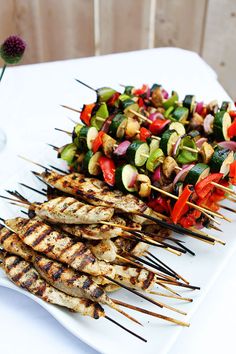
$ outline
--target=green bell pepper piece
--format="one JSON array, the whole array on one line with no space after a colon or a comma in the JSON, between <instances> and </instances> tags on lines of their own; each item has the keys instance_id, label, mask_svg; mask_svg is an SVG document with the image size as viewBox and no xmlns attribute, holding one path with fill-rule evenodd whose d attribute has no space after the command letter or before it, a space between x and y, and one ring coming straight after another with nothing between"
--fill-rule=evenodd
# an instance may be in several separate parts
<instances>
[{"instance_id":1,"label":"green bell pepper piece","mask_svg":"<svg viewBox=\"0 0 236 354\"><path fill-rule=\"evenodd\" d=\"M117 92L117 91L111 88L107 87L104 87L100 88L96 90L97 94L97 101L100 102L105 102L109 100L112 96L113 94Z\"/></svg>"},{"instance_id":2,"label":"green bell pepper piece","mask_svg":"<svg viewBox=\"0 0 236 354\"><path fill-rule=\"evenodd\" d=\"M178 151L179 150L180 152L177 157L177 162L181 164L188 164L193 162L197 160L198 158L198 154L199 153L186 150L183 149L183 147L188 147L196 150L196 148L197 148L195 143L189 136L185 136L181 141Z\"/></svg>"},{"instance_id":3,"label":"green bell pepper piece","mask_svg":"<svg viewBox=\"0 0 236 354\"><path fill-rule=\"evenodd\" d=\"M158 165L160 165L163 159L164 155L162 149L158 148L152 152L149 157L146 163L146 167L150 172L154 172Z\"/></svg>"},{"instance_id":4,"label":"green bell pepper piece","mask_svg":"<svg viewBox=\"0 0 236 354\"><path fill-rule=\"evenodd\" d=\"M108 119L109 114L107 106L105 102L101 102L100 105L100 106L93 117L91 119L91 123L90 121L91 126L95 127L98 131L100 130L102 126L106 119L107 117ZM105 119L102 121L101 117Z\"/></svg>"},{"instance_id":5,"label":"green bell pepper piece","mask_svg":"<svg viewBox=\"0 0 236 354\"><path fill-rule=\"evenodd\" d=\"M163 103L163 107L166 109L170 108L169 107L174 105L177 100L178 102L179 97L177 93L178 92L172 91L172 96L165 101Z\"/></svg>"}]
</instances>

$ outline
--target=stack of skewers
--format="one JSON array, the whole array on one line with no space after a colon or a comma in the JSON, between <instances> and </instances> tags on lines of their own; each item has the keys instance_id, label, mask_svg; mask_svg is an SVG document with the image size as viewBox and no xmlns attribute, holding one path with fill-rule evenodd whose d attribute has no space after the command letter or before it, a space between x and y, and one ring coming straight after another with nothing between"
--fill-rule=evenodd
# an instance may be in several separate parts
<instances>
[{"instance_id":1,"label":"stack of skewers","mask_svg":"<svg viewBox=\"0 0 236 354\"><path fill-rule=\"evenodd\" d=\"M173 287L195 290L200 288L192 284L148 250L149 245L163 248L170 252L180 254L189 251L177 238L170 236L164 222L159 223L159 219L155 217L151 209L142 201L133 195L109 189L104 182L75 173L66 175L60 174L52 169L46 168L43 173L33 172L45 185L45 189L39 190L25 184L23 186L43 195L46 200L41 203L29 201L17 191L7 191L11 196L1 196L14 205L21 206L27 217L19 217L2 221L0 232L0 243L2 247L2 265L7 275L15 284L24 288L48 302L66 307L83 315L87 315L96 319L104 317L141 339L145 340L105 314L104 310L101 305L107 305L136 323L140 323L120 308L125 307L133 310L187 327L188 323L111 298L107 293L122 288L138 296L156 306L185 315L186 313L160 300L165 297L177 300L191 302L192 299L184 297L177 293ZM175 225L176 230L183 232L183 228ZM197 236L197 232L185 230L190 233ZM159 298L154 299L151 294Z\"/></svg>"},{"instance_id":2,"label":"stack of skewers","mask_svg":"<svg viewBox=\"0 0 236 354\"><path fill-rule=\"evenodd\" d=\"M172 92L171 96L159 85L155 84L150 88L145 84L140 90L127 85L122 94L110 88L93 89L98 97L95 103L84 105L80 115L82 123L76 123L72 133L65 132L72 136L72 142L60 148L53 146L59 157L66 161L69 167L69 172L53 167L45 167L37 163L45 171L32 173L45 185L41 191L25 184L21 185L44 196L45 201L41 203L29 201L17 191L7 191L12 196L1 196L12 204L23 207L26 216L1 221L0 238L2 267L13 282L46 301L97 319L104 317L140 339L144 339L107 315L101 305L106 305L135 322L140 323L120 308L124 307L184 326L188 323L114 299L108 293L122 288L161 308L166 308L184 315L186 313L159 300L163 296L184 301L193 301L176 292L175 287L194 290L199 289L150 251L150 245L178 255L185 253L195 254L185 244L184 240L170 234L171 231L189 236L213 245L217 243L224 244L222 240L201 230L204 226L218 230L219 219L230 220L219 212L220 201L226 198L235 201L235 194L231 188L236 182L236 162L234 158L236 143L232 140L236 135L236 121L231 122L236 113L230 109L230 102L223 102L220 109L215 101L207 105L195 101L195 97L188 94L181 103L176 92ZM235 210L226 206L229 211Z\"/></svg>"},{"instance_id":3,"label":"stack of skewers","mask_svg":"<svg viewBox=\"0 0 236 354\"><path fill-rule=\"evenodd\" d=\"M110 88L102 88L95 90L97 97L96 102L84 105L81 111L65 106L64 107L80 112L80 123L76 124L72 132L65 132L72 136L72 142L60 148L53 146L58 152L58 156L67 161L70 170L97 177L104 180L110 187L114 187L124 192L137 194L155 211L174 224L179 224L186 228L195 227L199 229L206 227L217 227L218 219L227 219L218 211L221 206L220 201L226 198L235 201L235 194L231 187L236 183L236 163L235 159L236 143L235 139L236 135L236 111L231 110L231 102L223 102L220 107L216 100L209 103L197 102L194 95L186 95L183 101L179 101L178 95L174 90L170 96L159 84L155 84L151 87L144 85L140 90L126 85L122 94ZM84 85L89 86L77 80Z\"/></svg>"}]
</instances>

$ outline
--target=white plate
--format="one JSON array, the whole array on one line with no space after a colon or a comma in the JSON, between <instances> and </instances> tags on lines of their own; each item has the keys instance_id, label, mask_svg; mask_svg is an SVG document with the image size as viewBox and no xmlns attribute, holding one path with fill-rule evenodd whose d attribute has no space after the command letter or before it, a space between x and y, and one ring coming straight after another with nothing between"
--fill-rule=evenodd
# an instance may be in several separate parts
<instances>
[{"instance_id":1,"label":"white plate","mask_svg":"<svg viewBox=\"0 0 236 354\"><path fill-rule=\"evenodd\" d=\"M143 323L144 327L137 326L122 316L106 307L106 311L108 315L142 336L149 340L146 344L133 337L107 321L106 319L95 320L71 313L65 309L45 303L36 297L23 290L18 288L7 279L1 269L0 271L0 285L13 289L21 293L26 295L41 305L68 330L83 341L100 352L117 354L121 352L126 353L131 351L137 353L167 353L179 335L181 330L188 331L188 328L182 328L161 320L131 311L127 311L138 319ZM188 316L182 316L168 310L163 310L138 298L134 295L122 290L112 294L112 297L164 314L181 319L188 322L197 309L210 288L223 270L227 261L236 249L236 239L232 237L235 221L231 224L223 222L221 227L225 230L223 234L218 233L217 236L222 238L228 242L226 246L217 245L213 247L201 242L185 236L186 245L196 252L196 257L185 255L179 257L159 249L152 248L152 252L160 257L164 261L185 277L191 280L192 284L201 286L201 291L194 291L176 289L187 296L195 298L193 303L182 303L176 300L170 300L163 298L159 298L160 300L185 311L188 312ZM39 181L28 172L26 172L15 177L5 185L3 189L16 189L28 197L31 201L41 199L36 193L28 191L16 183L22 181L36 188L42 187ZM17 214L17 208L10 205L4 202L0 206L0 215L5 218L13 216ZM225 215L232 217L232 214L227 214L224 210ZM41 156L47 154L42 152Z\"/></svg>"}]
</instances>

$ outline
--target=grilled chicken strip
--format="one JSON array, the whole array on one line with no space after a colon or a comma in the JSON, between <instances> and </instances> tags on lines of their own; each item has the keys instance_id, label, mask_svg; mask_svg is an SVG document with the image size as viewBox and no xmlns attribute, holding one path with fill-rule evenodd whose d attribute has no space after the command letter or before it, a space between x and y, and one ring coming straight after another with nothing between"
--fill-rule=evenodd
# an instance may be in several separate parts
<instances>
[{"instance_id":1,"label":"grilled chicken strip","mask_svg":"<svg viewBox=\"0 0 236 354\"><path fill-rule=\"evenodd\" d=\"M93 275L107 275L114 276L114 270L112 266L102 261L98 261L89 249L81 242L76 242L69 237L55 230L37 217L30 219L18 218L6 220L6 225L12 229L16 233L17 233L24 243L32 248L36 251L40 252L48 256L48 257L69 265L75 269Z\"/></svg>"},{"instance_id":2,"label":"grilled chicken strip","mask_svg":"<svg viewBox=\"0 0 236 354\"><path fill-rule=\"evenodd\" d=\"M39 205L35 205L35 208L34 208L36 215L45 220L55 223L78 224L93 224L98 223L104 221L109 221L112 217L114 213L114 209L100 206L94 206L82 203L74 198L61 196L50 200Z\"/></svg>"},{"instance_id":3,"label":"grilled chicken strip","mask_svg":"<svg viewBox=\"0 0 236 354\"><path fill-rule=\"evenodd\" d=\"M54 261L39 254L22 242L18 235L12 232L3 226L1 226L0 233L0 244L6 252L19 256L25 260L31 262L39 273L42 278L59 290L64 292L69 295L77 297L84 297L96 302L99 302L107 305L115 309L119 308L106 294L103 288L97 285L97 283L93 281L92 277L74 270L58 262Z\"/></svg>"},{"instance_id":4,"label":"grilled chicken strip","mask_svg":"<svg viewBox=\"0 0 236 354\"><path fill-rule=\"evenodd\" d=\"M129 253L133 255L141 257L144 253L149 247L149 245L145 243L137 241L135 241L127 239L121 237L117 237L115 241L114 242L117 249L117 252L118 254Z\"/></svg>"},{"instance_id":5,"label":"grilled chicken strip","mask_svg":"<svg viewBox=\"0 0 236 354\"><path fill-rule=\"evenodd\" d=\"M23 243L16 234L12 232L8 229L2 225L0 225L0 244L4 249L6 251L13 254L17 255L21 257L25 260L31 262L33 259L35 254L33 250L28 246Z\"/></svg>"},{"instance_id":6,"label":"grilled chicken strip","mask_svg":"<svg viewBox=\"0 0 236 354\"><path fill-rule=\"evenodd\" d=\"M154 273L150 271L144 269L124 266L116 265L114 265L114 266L116 273L114 279L127 286L135 289L138 290L148 291L153 290L156 284L156 277ZM99 276L93 277L93 279L97 284L98 284L109 289L109 288L112 283L108 280L106 278ZM111 290L106 290L109 291Z\"/></svg>"},{"instance_id":7,"label":"grilled chicken strip","mask_svg":"<svg viewBox=\"0 0 236 354\"><path fill-rule=\"evenodd\" d=\"M97 259L102 260L108 262L114 262L117 256L117 249L115 243L111 240L102 240L98 242L86 242L86 244L95 256Z\"/></svg>"},{"instance_id":8,"label":"grilled chicken strip","mask_svg":"<svg viewBox=\"0 0 236 354\"><path fill-rule=\"evenodd\" d=\"M109 225L93 224L89 225L73 225L61 224L60 228L70 234L79 238L91 240L104 240L114 238L123 234L123 230L119 227L117 227ZM126 223L123 218L117 216L113 216L110 220L111 223L115 224L124 225L125 227Z\"/></svg>"},{"instance_id":9,"label":"grilled chicken strip","mask_svg":"<svg viewBox=\"0 0 236 354\"><path fill-rule=\"evenodd\" d=\"M142 201L131 194L124 195L121 191L117 190L111 190L104 182L99 180L95 178L85 177L84 175L77 173L73 173L66 175L62 175L56 172L52 171L46 171L40 175L45 182L54 187L66 193L79 197L93 205L97 205L107 207L112 207L118 211L126 213L150 214L152 212L150 208Z\"/></svg>"},{"instance_id":10,"label":"grilled chicken strip","mask_svg":"<svg viewBox=\"0 0 236 354\"><path fill-rule=\"evenodd\" d=\"M27 290L31 293L39 297L43 300L49 303L54 304L65 307L69 309L79 313L85 316L89 316L95 319L102 317L105 315L103 308L97 303L92 302L91 300L82 298L78 298L67 295L48 284L39 274L33 266L28 262L17 256L7 256L3 262L3 267L7 275L12 282L21 287Z\"/></svg>"}]
</instances>

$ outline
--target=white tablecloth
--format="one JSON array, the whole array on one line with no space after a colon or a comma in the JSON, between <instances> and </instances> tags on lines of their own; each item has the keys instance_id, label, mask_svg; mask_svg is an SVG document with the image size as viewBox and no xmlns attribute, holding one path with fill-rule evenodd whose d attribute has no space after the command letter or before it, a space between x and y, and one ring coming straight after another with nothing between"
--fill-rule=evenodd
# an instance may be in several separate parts
<instances>
[{"instance_id":1,"label":"white tablecloth","mask_svg":"<svg viewBox=\"0 0 236 354\"><path fill-rule=\"evenodd\" d=\"M215 98L221 101L228 98L227 94L217 82L216 73L195 53L173 48L162 48L107 56L8 68L0 87L0 126L7 132L8 142L6 148L0 155L0 181L2 182L26 168L24 162L15 156L20 154L37 159L47 158L42 147L47 142L58 144L67 141L65 137L53 131L54 126L71 129L72 123L64 117L70 116L76 119L76 114L67 112L58 106L63 103L79 108L86 102L94 100L94 93L75 83L74 78L79 78L94 87L111 86L119 89L119 83L140 85L145 82L150 84L154 82L161 83L169 91L174 89L180 93L182 98L186 93L195 93L198 100L203 99L209 101ZM58 354L63 353L71 354L86 353L92 354L96 352L69 333L50 316L47 312L27 298L4 288L0 288L0 310L1 318L0 325L1 353L8 354L15 353L19 354L42 353ZM235 327L236 312L234 294L236 287L235 278L236 260L231 259L228 268L208 294L198 312L192 317L191 326L188 331L183 331L172 349L170 354L219 353L235 353L233 331ZM49 132L52 136L48 142ZM212 89L213 85L217 90Z\"/></svg>"}]
</instances>

